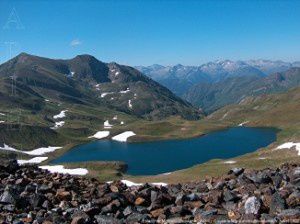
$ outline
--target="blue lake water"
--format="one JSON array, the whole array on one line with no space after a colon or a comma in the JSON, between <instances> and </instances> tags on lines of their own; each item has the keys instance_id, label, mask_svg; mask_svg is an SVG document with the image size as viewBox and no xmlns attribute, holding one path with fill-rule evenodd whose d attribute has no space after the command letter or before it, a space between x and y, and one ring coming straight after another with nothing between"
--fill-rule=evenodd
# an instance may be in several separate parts
<instances>
[{"instance_id":1,"label":"blue lake water","mask_svg":"<svg viewBox=\"0 0 300 224\"><path fill-rule=\"evenodd\" d=\"M54 163L92 161L123 161L128 164L128 168L127 173L133 175L151 175L168 172L176 170L190 167L196 164L202 163L212 159L224 159L242 155L246 153L252 152L260 148L268 145L276 140L276 130L271 128L261 128L235 127L224 130L213 132L201 137L181 140L168 140L151 142L137 143L123 143L107 140L101 140L78 146L69 151L54 161Z\"/></svg>"}]
</instances>

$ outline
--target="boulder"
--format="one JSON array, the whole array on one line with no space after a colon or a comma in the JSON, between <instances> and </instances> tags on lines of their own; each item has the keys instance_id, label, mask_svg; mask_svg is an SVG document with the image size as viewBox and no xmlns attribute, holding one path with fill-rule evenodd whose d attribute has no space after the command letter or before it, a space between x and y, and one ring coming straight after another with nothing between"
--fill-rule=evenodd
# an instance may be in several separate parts
<instances>
[{"instance_id":1,"label":"boulder","mask_svg":"<svg viewBox=\"0 0 300 224\"><path fill-rule=\"evenodd\" d=\"M245 202L244 206L245 214L252 214L257 215L259 212L261 206L261 202L260 201L257 197L253 196L251 197L249 197Z\"/></svg>"}]
</instances>

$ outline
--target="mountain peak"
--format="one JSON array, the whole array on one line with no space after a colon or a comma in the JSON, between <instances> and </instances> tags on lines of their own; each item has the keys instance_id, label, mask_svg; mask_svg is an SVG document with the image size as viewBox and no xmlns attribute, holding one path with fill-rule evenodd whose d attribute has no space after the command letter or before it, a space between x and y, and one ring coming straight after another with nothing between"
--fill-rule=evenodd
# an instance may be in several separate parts
<instances>
[{"instance_id":1,"label":"mountain peak","mask_svg":"<svg viewBox=\"0 0 300 224\"><path fill-rule=\"evenodd\" d=\"M20 54L15 57L29 56L33 56L25 52L21 52Z\"/></svg>"},{"instance_id":2,"label":"mountain peak","mask_svg":"<svg viewBox=\"0 0 300 224\"><path fill-rule=\"evenodd\" d=\"M80 54L82 55L78 55L72 59L79 60L89 61L94 60L100 61L98 59L91 55L87 54Z\"/></svg>"},{"instance_id":3,"label":"mountain peak","mask_svg":"<svg viewBox=\"0 0 300 224\"><path fill-rule=\"evenodd\" d=\"M38 57L33 55L23 52L21 53L15 57L10 60L20 63L24 63L30 61L32 60L30 59L36 58Z\"/></svg>"}]
</instances>

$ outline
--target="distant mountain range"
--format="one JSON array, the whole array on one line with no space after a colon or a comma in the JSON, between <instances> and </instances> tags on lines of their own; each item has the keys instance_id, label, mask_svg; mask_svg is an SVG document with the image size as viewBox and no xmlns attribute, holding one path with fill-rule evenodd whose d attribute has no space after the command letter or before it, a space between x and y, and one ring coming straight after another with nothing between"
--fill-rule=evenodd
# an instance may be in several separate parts
<instances>
[{"instance_id":1,"label":"distant mountain range","mask_svg":"<svg viewBox=\"0 0 300 224\"><path fill-rule=\"evenodd\" d=\"M146 75L164 85L176 94L182 97L190 87L196 84L203 82L217 82L225 79L230 77L243 76L250 76L254 75L265 76L277 72L282 72L287 70L293 67L300 67L300 62L291 63L280 61L260 60L238 61L225 60L223 61L219 61L211 62L197 66L185 66L180 64L173 66L164 66L155 64L150 66L136 66L136 68Z\"/></svg>"},{"instance_id":2,"label":"distant mountain range","mask_svg":"<svg viewBox=\"0 0 300 224\"><path fill-rule=\"evenodd\" d=\"M179 64L174 66L161 66L161 65L143 66L135 67L148 76L157 81L171 90L176 94L194 105L199 107L208 113L228 104L234 103L246 96L255 94L258 95L264 93L283 91L291 87L299 85L300 76L298 69L292 69L295 67L300 67L300 62L291 63L280 61L261 60L235 61L226 60L211 62L198 66L184 66Z\"/></svg>"},{"instance_id":3,"label":"distant mountain range","mask_svg":"<svg viewBox=\"0 0 300 224\"><path fill-rule=\"evenodd\" d=\"M58 60L40 57L23 53L1 65L0 66L0 100L1 104L13 104L33 110L40 110L45 104L45 100L49 99L61 102L73 103L87 105L91 106L96 105L100 105L140 117L151 119L158 119L173 115L179 115L185 118L192 119L198 119L199 113L190 104L176 96L170 91L132 67L125 66L114 63L104 63L89 55L81 55L69 60ZM14 81L15 91L11 86Z\"/></svg>"}]
</instances>

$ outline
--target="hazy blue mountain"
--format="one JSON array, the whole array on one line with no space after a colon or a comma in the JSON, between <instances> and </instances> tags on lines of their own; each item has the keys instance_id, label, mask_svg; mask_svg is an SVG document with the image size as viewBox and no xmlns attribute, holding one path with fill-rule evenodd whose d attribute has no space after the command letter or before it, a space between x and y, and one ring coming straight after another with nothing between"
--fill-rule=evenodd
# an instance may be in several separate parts
<instances>
[{"instance_id":1,"label":"hazy blue mountain","mask_svg":"<svg viewBox=\"0 0 300 224\"><path fill-rule=\"evenodd\" d=\"M203 64L199 66L185 66L180 64L173 66L164 66L155 64L150 66L137 66L136 68L146 75L157 81L168 88L176 94L182 97L193 85L201 83L213 83L221 81L231 77L259 76L263 77L278 72L283 72L293 67L300 67L300 62L290 63L281 61L261 60L238 61L224 60L222 61L216 61Z\"/></svg>"}]
</instances>

